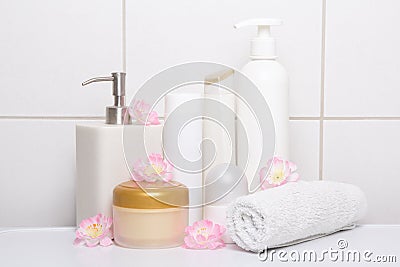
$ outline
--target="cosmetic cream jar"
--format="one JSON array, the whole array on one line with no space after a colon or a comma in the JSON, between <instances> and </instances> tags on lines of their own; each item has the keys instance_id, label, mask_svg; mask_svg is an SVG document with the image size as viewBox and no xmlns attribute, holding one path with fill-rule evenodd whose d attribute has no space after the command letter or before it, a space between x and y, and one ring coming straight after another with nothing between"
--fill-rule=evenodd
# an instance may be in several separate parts
<instances>
[{"instance_id":1,"label":"cosmetic cream jar","mask_svg":"<svg viewBox=\"0 0 400 267\"><path fill-rule=\"evenodd\" d=\"M180 183L173 181L167 183L159 181L154 183L127 181L115 187L113 195L113 210L114 240L117 245L129 248L164 248L180 246L183 242L184 238L184 230L188 223L188 209L184 206L188 206L188 190L186 186Z\"/></svg>"}]
</instances>

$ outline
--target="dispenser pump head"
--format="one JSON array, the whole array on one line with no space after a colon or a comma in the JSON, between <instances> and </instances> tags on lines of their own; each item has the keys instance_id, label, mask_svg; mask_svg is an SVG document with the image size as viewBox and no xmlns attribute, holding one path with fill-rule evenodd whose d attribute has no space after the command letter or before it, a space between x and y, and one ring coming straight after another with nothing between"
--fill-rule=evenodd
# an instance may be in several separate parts
<instances>
[{"instance_id":1,"label":"dispenser pump head","mask_svg":"<svg viewBox=\"0 0 400 267\"><path fill-rule=\"evenodd\" d=\"M234 25L234 28L240 28L246 26L258 26L258 32L257 37L253 38L251 42L251 51L250 58L255 59L273 59L277 58L276 50L275 45L275 39L271 35L270 30L270 26L277 26L282 24L282 19L276 19L260 18L258 19L251 19L240 22Z\"/></svg>"},{"instance_id":2,"label":"dispenser pump head","mask_svg":"<svg viewBox=\"0 0 400 267\"><path fill-rule=\"evenodd\" d=\"M112 85L114 100L114 105L106 107L106 124L114 124L118 125L127 124L131 124L131 120L129 114L127 106L125 106L125 81L126 73L122 72L112 72L111 76L103 77L98 77L90 79L82 83L82 87L94 82L111 81L113 82Z\"/></svg>"}]
</instances>

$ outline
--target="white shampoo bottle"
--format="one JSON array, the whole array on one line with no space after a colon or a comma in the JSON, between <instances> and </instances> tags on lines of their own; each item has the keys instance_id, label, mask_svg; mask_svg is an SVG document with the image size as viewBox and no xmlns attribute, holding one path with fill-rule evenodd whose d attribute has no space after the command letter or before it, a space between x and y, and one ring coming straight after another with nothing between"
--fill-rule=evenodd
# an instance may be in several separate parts
<instances>
[{"instance_id":1,"label":"white shampoo bottle","mask_svg":"<svg viewBox=\"0 0 400 267\"><path fill-rule=\"evenodd\" d=\"M251 49L250 60L241 70L258 88L269 106L274 121L275 131L275 156L279 156L285 158L289 158L289 121L288 98L288 89L289 83L287 73L285 69L280 63L276 61L277 55L275 45L275 39L271 37L270 26L281 25L283 22L279 19L250 19L234 25L235 28L240 28L246 26L258 26L258 34L251 42ZM246 127L247 137L238 132L237 150L238 148L238 164L241 168L246 168L246 174L250 182L258 178L258 167L259 159L253 157L261 156L260 136L255 136L257 123L252 124L253 119L249 117L241 104L237 104L238 114L238 118L249 125ZM247 150L242 146L248 146L248 152L249 158L241 152ZM246 160L248 162L247 169L246 166Z\"/></svg>"}]
</instances>

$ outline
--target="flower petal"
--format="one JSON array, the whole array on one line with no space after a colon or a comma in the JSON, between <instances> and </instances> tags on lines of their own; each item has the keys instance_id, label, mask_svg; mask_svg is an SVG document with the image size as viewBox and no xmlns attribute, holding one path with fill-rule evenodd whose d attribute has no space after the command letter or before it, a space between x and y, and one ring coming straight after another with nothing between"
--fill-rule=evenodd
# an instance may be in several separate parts
<instances>
[{"instance_id":1,"label":"flower petal","mask_svg":"<svg viewBox=\"0 0 400 267\"><path fill-rule=\"evenodd\" d=\"M148 117L148 121L149 125L159 125L160 123L157 112L155 111L153 111L149 113Z\"/></svg>"},{"instance_id":2,"label":"flower petal","mask_svg":"<svg viewBox=\"0 0 400 267\"><path fill-rule=\"evenodd\" d=\"M212 234L216 236L218 238L219 238L225 233L226 229L223 225L217 224L215 224L214 227L213 232Z\"/></svg>"},{"instance_id":3,"label":"flower petal","mask_svg":"<svg viewBox=\"0 0 400 267\"><path fill-rule=\"evenodd\" d=\"M189 235L191 236L186 236L184 239L185 244L187 248L195 248L197 244L197 243L193 236Z\"/></svg>"},{"instance_id":4,"label":"flower petal","mask_svg":"<svg viewBox=\"0 0 400 267\"><path fill-rule=\"evenodd\" d=\"M98 245L99 243L99 239L86 239L85 242L88 247L94 247Z\"/></svg>"},{"instance_id":5,"label":"flower petal","mask_svg":"<svg viewBox=\"0 0 400 267\"><path fill-rule=\"evenodd\" d=\"M222 241L211 242L207 244L207 246L208 248L213 250L218 248L226 246L225 245L225 243L221 240Z\"/></svg>"},{"instance_id":6,"label":"flower petal","mask_svg":"<svg viewBox=\"0 0 400 267\"><path fill-rule=\"evenodd\" d=\"M201 234L199 234L195 236L195 240L198 241L195 243L200 244L204 244L207 240L205 236Z\"/></svg>"},{"instance_id":7,"label":"flower petal","mask_svg":"<svg viewBox=\"0 0 400 267\"><path fill-rule=\"evenodd\" d=\"M100 240L100 245L103 246L111 246L109 245L113 244L113 242L110 237L107 236L105 237L104 238Z\"/></svg>"},{"instance_id":8,"label":"flower petal","mask_svg":"<svg viewBox=\"0 0 400 267\"><path fill-rule=\"evenodd\" d=\"M291 182L295 182L295 181L299 180L300 176L298 173L292 173L287 179L287 181Z\"/></svg>"},{"instance_id":9,"label":"flower petal","mask_svg":"<svg viewBox=\"0 0 400 267\"><path fill-rule=\"evenodd\" d=\"M79 223L79 228L81 229L85 229L90 225L93 223L91 222L90 218L89 218L87 219L82 220L80 224Z\"/></svg>"},{"instance_id":10,"label":"flower petal","mask_svg":"<svg viewBox=\"0 0 400 267\"><path fill-rule=\"evenodd\" d=\"M283 159L279 158L280 157L275 157L273 160L273 164L274 168L279 168L279 169L283 168L283 163L284 163Z\"/></svg>"},{"instance_id":11,"label":"flower petal","mask_svg":"<svg viewBox=\"0 0 400 267\"><path fill-rule=\"evenodd\" d=\"M76 238L81 239L86 235L83 233L81 228L80 228L76 230L75 233Z\"/></svg>"},{"instance_id":12,"label":"flower petal","mask_svg":"<svg viewBox=\"0 0 400 267\"><path fill-rule=\"evenodd\" d=\"M263 167L260 171L259 173L260 181L261 182L265 181L267 177L267 173L268 171L267 167Z\"/></svg>"},{"instance_id":13,"label":"flower petal","mask_svg":"<svg viewBox=\"0 0 400 267\"><path fill-rule=\"evenodd\" d=\"M287 179L291 174L291 170L289 166L289 163L290 162L286 161L284 163L284 178Z\"/></svg>"},{"instance_id":14,"label":"flower petal","mask_svg":"<svg viewBox=\"0 0 400 267\"><path fill-rule=\"evenodd\" d=\"M290 161L288 161L290 170L292 171L290 172L295 172L297 169L297 165L294 163Z\"/></svg>"},{"instance_id":15,"label":"flower petal","mask_svg":"<svg viewBox=\"0 0 400 267\"><path fill-rule=\"evenodd\" d=\"M82 243L83 240L79 238L75 238L74 242L73 243L74 245L78 245Z\"/></svg>"},{"instance_id":16,"label":"flower petal","mask_svg":"<svg viewBox=\"0 0 400 267\"><path fill-rule=\"evenodd\" d=\"M194 222L193 227L194 230L197 230L197 228L201 228L201 227L203 224L202 220Z\"/></svg>"},{"instance_id":17,"label":"flower petal","mask_svg":"<svg viewBox=\"0 0 400 267\"><path fill-rule=\"evenodd\" d=\"M215 224L211 221L206 219L207 220L203 220L204 224L202 225L208 229L206 230L209 230L211 232L214 225Z\"/></svg>"}]
</instances>

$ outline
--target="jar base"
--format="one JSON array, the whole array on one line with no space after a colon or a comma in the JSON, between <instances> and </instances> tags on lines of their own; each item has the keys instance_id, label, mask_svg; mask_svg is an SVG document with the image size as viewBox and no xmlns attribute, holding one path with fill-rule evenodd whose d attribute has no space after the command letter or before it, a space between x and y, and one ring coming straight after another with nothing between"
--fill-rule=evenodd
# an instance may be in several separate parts
<instances>
[{"instance_id":1,"label":"jar base","mask_svg":"<svg viewBox=\"0 0 400 267\"><path fill-rule=\"evenodd\" d=\"M132 241L130 242L124 242L120 240L114 240L114 243L118 246L130 249L165 249L169 248L180 247L184 243L180 241L175 243L171 243L171 241L166 242L163 244L158 241L160 240L155 241L154 243L147 240L142 243L138 242L132 243Z\"/></svg>"}]
</instances>

